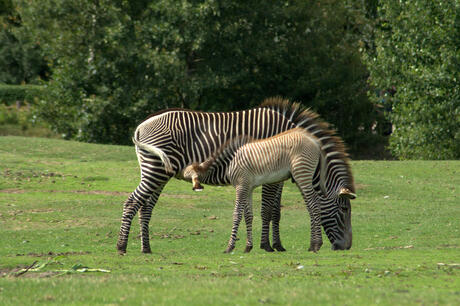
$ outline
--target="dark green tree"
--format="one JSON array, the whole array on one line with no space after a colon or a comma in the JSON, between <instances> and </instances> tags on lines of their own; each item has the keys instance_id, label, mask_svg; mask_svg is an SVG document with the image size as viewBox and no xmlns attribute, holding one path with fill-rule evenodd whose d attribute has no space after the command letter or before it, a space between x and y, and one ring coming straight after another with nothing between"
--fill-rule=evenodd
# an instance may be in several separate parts
<instances>
[{"instance_id":1,"label":"dark green tree","mask_svg":"<svg viewBox=\"0 0 460 306\"><path fill-rule=\"evenodd\" d=\"M371 83L374 89L373 93L377 93L373 98L376 103L384 103L394 127L394 131L390 139L390 148L396 156L402 159L456 159L460 158L460 18L460 5L458 1L407 1L385 0L380 2L377 25L375 29L375 48L369 51L366 59L371 76Z\"/></svg>"},{"instance_id":2,"label":"dark green tree","mask_svg":"<svg viewBox=\"0 0 460 306\"><path fill-rule=\"evenodd\" d=\"M231 110L247 108L257 105L265 98L278 95L301 101L315 110L336 126L350 145L357 147L372 134L371 128L375 118L373 107L366 95L367 70L361 63L359 51L361 28L365 19L361 10L346 2L337 0L268 2L258 1L217 1L213 0L191 1L160 0L156 1L90 1L86 0L72 1L44 0L39 2L23 0L21 14L49 57L53 70L53 79L48 88L49 97L43 101L41 112L61 133L86 141L110 143L129 143L131 130L151 112L168 107L181 107L205 110Z\"/></svg>"},{"instance_id":3,"label":"dark green tree","mask_svg":"<svg viewBox=\"0 0 460 306\"><path fill-rule=\"evenodd\" d=\"M41 79L47 80L49 72L46 62L41 53L40 47L27 33L22 31L22 22L21 17L16 8L15 3L11 0L0 0L0 83L12 84L33 83Z\"/></svg>"}]
</instances>

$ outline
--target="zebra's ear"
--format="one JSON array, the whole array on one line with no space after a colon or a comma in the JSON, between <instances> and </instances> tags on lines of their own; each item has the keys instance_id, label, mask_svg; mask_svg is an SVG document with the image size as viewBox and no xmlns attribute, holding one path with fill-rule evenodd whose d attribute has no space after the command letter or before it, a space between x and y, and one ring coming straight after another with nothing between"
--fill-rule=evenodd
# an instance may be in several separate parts
<instances>
[{"instance_id":1,"label":"zebra's ear","mask_svg":"<svg viewBox=\"0 0 460 306\"><path fill-rule=\"evenodd\" d=\"M339 197L351 199L355 199L356 198L356 194L352 192L347 188L341 188L341 190L339 192Z\"/></svg>"}]
</instances>

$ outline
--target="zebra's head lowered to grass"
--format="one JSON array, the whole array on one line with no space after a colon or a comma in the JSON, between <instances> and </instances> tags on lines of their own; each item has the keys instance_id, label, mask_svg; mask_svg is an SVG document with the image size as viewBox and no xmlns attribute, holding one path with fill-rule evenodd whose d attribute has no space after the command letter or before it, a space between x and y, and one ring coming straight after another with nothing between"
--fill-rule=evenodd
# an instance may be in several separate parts
<instances>
[{"instance_id":1,"label":"zebra's head lowered to grass","mask_svg":"<svg viewBox=\"0 0 460 306\"><path fill-rule=\"evenodd\" d=\"M322 145L323 157L318 169L322 168L316 179L318 186L315 188L319 195L319 200L321 208L321 222L327 236L331 243L332 250L346 250L351 248L352 244L351 205L350 200L356 199L355 188L351 171L347 154L345 153L343 144L337 137L332 138L333 143L328 145Z\"/></svg>"},{"instance_id":2,"label":"zebra's head lowered to grass","mask_svg":"<svg viewBox=\"0 0 460 306\"><path fill-rule=\"evenodd\" d=\"M344 144L341 138L336 135L336 131L330 128L329 124L321 120L317 114L303 107L298 103L294 103L278 98L267 99L264 105L273 109L281 113L298 127L306 130L317 140L321 153L321 157L313 177L313 186L316 192L316 202L318 202L321 209L321 223L326 234L331 243L333 250L343 250L351 248L352 242L351 209L350 200L356 198L354 183L348 155Z\"/></svg>"},{"instance_id":3,"label":"zebra's head lowered to grass","mask_svg":"<svg viewBox=\"0 0 460 306\"><path fill-rule=\"evenodd\" d=\"M335 199L330 199L322 198L322 214L321 219L322 225L327 236L331 243L332 250L347 250L351 248L352 244L351 206L349 201L357 197L349 189L343 188Z\"/></svg>"}]
</instances>

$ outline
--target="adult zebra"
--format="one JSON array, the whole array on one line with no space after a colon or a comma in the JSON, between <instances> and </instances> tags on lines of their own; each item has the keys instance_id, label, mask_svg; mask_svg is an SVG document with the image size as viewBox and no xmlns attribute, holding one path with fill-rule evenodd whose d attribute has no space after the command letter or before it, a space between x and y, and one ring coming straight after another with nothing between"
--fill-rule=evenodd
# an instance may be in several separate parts
<instances>
[{"instance_id":1,"label":"adult zebra","mask_svg":"<svg viewBox=\"0 0 460 306\"><path fill-rule=\"evenodd\" d=\"M239 136L248 136L255 139L264 139L296 127L306 128L310 133L322 141L327 151L329 142L332 136L324 131L324 124L316 120L317 116L303 109L299 104L290 102L281 98L269 98L259 107L245 111L205 113L181 109L169 109L161 111L153 115L140 124L135 131L133 140L136 144L136 151L141 171L141 182L129 197L124 204L121 227L117 244L117 248L120 253L126 253L129 231L133 217L139 210L139 218L141 233L142 252L151 253L148 228L153 209L163 188L170 178L192 163L201 163L211 156L216 150L229 140ZM262 185L262 229L261 248L269 251L273 251L268 238L269 234L270 220L272 224L273 248L284 251L279 236L280 202L283 183ZM269 206L272 210L266 211Z\"/></svg>"}]
</instances>

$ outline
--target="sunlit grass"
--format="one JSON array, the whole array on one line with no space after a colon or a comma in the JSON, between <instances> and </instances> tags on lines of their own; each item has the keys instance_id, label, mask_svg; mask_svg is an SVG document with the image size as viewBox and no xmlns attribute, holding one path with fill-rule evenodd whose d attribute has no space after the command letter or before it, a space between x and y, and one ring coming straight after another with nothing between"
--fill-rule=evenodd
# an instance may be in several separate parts
<instances>
[{"instance_id":1,"label":"sunlit grass","mask_svg":"<svg viewBox=\"0 0 460 306\"><path fill-rule=\"evenodd\" d=\"M167 185L154 211L150 225L152 254L147 255L140 253L139 225L134 221L126 256L117 255L115 248L120 222L122 203L138 183L139 175L133 147L93 145L52 139L0 137L0 305L13 305L43 303L70 304L232 304L452 304L460 304L460 270L454 265L460 263L460 207L459 203L460 161L353 162L352 166L358 188L358 199L352 203L353 245L351 251L333 252L326 238L322 249L316 254L307 252L309 241L309 218L299 193L291 183L287 181L283 194L281 237L287 252L268 253L257 248L248 254L244 254L245 226L240 227L240 239L233 254L223 254L230 234L234 194L233 187L206 187L202 193L193 193L191 184L174 180ZM260 187L254 195L254 234L256 247L260 238ZM74 272L71 267L84 267L108 270L112 272ZM36 266L47 263L42 269L17 275L23 269L31 266L36 261Z\"/></svg>"}]
</instances>

